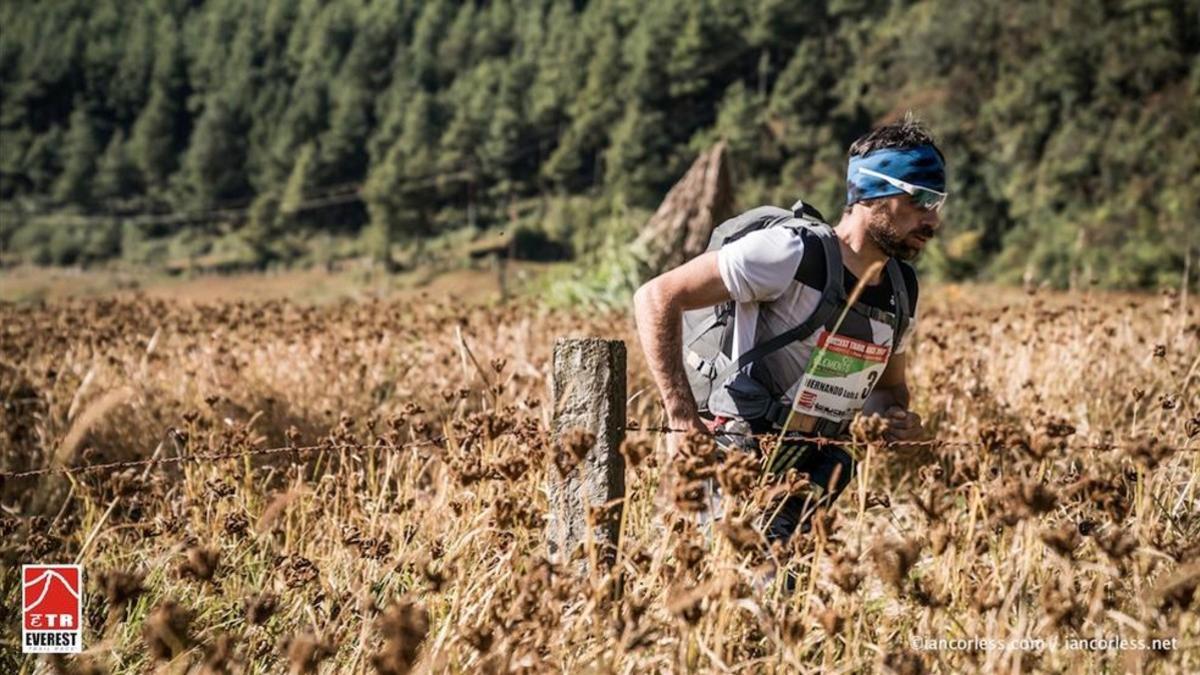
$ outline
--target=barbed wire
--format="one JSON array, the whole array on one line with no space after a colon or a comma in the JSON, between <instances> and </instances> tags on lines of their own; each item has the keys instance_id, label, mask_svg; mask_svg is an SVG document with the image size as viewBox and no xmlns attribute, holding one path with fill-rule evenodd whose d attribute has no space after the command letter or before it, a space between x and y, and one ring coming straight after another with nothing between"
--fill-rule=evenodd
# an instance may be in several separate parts
<instances>
[{"instance_id":1,"label":"barbed wire","mask_svg":"<svg viewBox=\"0 0 1200 675\"><path fill-rule=\"evenodd\" d=\"M398 450L445 443L446 437L435 438L398 444L392 443L329 443L305 446L288 446L265 448L253 448L244 450L212 453L201 453L182 455L171 457L157 457L70 466L49 467L15 472L0 472L0 482L12 479L26 478L54 474L73 474L103 471L118 471L123 469L171 464L196 463L214 463L225 460L259 456L330 452L345 450Z\"/></svg>"},{"instance_id":2,"label":"barbed wire","mask_svg":"<svg viewBox=\"0 0 1200 675\"><path fill-rule=\"evenodd\" d=\"M801 432L788 432L782 436L784 441L802 442L820 445L870 444L887 447L922 446L951 447L972 447L986 444L983 439L951 439L935 437L913 440L895 440L860 438L849 436L829 437L805 435ZM728 436L755 439L781 439L778 431L767 433L751 433L721 430L710 432L715 436ZM688 430L659 426L643 427L635 423L625 427L629 431L640 431L663 434L675 433L686 434ZM1078 443L1070 444L1072 449L1113 450L1123 446L1120 442ZM1198 449L1193 447L1159 446L1168 451L1194 451Z\"/></svg>"},{"instance_id":3,"label":"barbed wire","mask_svg":"<svg viewBox=\"0 0 1200 675\"><path fill-rule=\"evenodd\" d=\"M396 451L446 443L451 438L443 435L431 438L400 443L379 442L365 443L325 443L313 445L258 448L224 452L187 454L170 457L156 457L69 466L46 467L15 472L0 472L0 484L10 480L58 474L78 474L188 463L204 464L249 457L336 452L346 450L362 451L369 450ZM851 437L827 437L806 435L796 432L789 432L783 436L784 442L798 442L819 446L857 444L887 448L898 447L968 447L984 445L983 439L951 439L935 437L915 440L868 439ZM631 421L622 429L626 431L660 434L686 434L689 430L675 429L665 426L644 426ZM716 431L713 436L741 437L758 440L780 438L778 433L751 433L731 431ZM1113 450L1122 446L1115 443L1072 444L1072 449ZM1162 450L1169 452L1196 451L1200 448L1190 447L1161 446ZM495 436L517 434L519 430L505 430Z\"/></svg>"}]
</instances>

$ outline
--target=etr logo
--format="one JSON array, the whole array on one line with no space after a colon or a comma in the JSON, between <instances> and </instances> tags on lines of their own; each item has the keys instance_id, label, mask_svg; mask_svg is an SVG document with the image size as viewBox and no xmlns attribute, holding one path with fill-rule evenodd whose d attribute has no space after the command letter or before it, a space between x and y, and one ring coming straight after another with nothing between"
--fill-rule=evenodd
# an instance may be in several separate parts
<instances>
[{"instance_id":1,"label":"etr logo","mask_svg":"<svg viewBox=\"0 0 1200 675\"><path fill-rule=\"evenodd\" d=\"M22 652L27 653L78 653L82 651L81 637L82 603L82 570L80 565L22 565L23 591L22 596Z\"/></svg>"}]
</instances>

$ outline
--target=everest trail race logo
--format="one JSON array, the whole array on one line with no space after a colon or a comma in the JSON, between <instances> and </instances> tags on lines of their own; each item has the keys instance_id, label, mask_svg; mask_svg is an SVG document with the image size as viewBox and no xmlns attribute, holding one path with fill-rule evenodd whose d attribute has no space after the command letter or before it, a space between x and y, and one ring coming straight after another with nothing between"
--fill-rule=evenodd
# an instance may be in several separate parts
<instances>
[{"instance_id":1,"label":"everest trail race logo","mask_svg":"<svg viewBox=\"0 0 1200 675\"><path fill-rule=\"evenodd\" d=\"M22 565L23 592L22 597L22 652L27 653L81 653L82 570L80 565Z\"/></svg>"}]
</instances>

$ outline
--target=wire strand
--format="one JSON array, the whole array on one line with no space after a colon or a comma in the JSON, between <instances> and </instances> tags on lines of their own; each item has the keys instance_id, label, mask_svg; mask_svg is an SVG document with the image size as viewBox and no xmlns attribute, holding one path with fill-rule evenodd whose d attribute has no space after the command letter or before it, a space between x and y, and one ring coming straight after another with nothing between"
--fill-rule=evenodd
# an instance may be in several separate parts
<instances>
[{"instance_id":1,"label":"wire strand","mask_svg":"<svg viewBox=\"0 0 1200 675\"><path fill-rule=\"evenodd\" d=\"M98 471L116 471L129 468L188 463L215 463L221 461L246 457L277 455L295 453L331 452L350 449L357 450L375 449L380 450L399 450L443 443L447 440L445 436L400 444L386 443L344 443L303 446L288 446L268 448L255 448L247 450L218 453L201 453L168 457L148 458L71 466L52 467L15 472L0 473L0 481L53 474L74 474Z\"/></svg>"},{"instance_id":2,"label":"wire strand","mask_svg":"<svg viewBox=\"0 0 1200 675\"><path fill-rule=\"evenodd\" d=\"M190 463L204 464L248 457L330 452L346 450L378 450L395 451L433 445L441 445L450 440L447 435L403 443L331 443L303 446L287 446L215 453L201 453L166 457L148 458L71 466L51 467L14 472L0 472L0 482L9 480L56 474L77 474L107 471L118 471L129 468ZM849 437L820 437L789 433L784 440L804 442L820 446L827 445L868 444L884 447L969 447L982 445L983 441L976 439L957 439L933 438L918 440L874 440ZM625 431L660 434L683 433L688 431L664 426L644 426L631 422L624 427ZM718 432L712 434L757 439L778 439L777 433ZM1117 443L1075 444L1074 449L1111 450L1122 446ZM1195 451L1199 448L1167 446L1163 450L1172 452ZM515 430L502 431L500 435L513 435Z\"/></svg>"}]
</instances>

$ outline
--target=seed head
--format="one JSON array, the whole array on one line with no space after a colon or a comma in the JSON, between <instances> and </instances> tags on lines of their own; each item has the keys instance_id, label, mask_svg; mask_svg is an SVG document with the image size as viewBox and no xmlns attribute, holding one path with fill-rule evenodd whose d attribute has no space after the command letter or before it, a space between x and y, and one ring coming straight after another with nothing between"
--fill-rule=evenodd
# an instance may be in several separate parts
<instances>
[{"instance_id":1,"label":"seed head","mask_svg":"<svg viewBox=\"0 0 1200 675\"><path fill-rule=\"evenodd\" d=\"M377 627L385 640L380 652L372 656L371 661L376 670L383 675L402 675L409 672L416 661L419 649L429 630L429 617L424 607L415 598L405 597L388 607L377 621Z\"/></svg>"},{"instance_id":2,"label":"seed head","mask_svg":"<svg viewBox=\"0 0 1200 675\"><path fill-rule=\"evenodd\" d=\"M160 660L170 660L187 649L193 644L188 632L192 614L173 601L167 600L157 605L150 613L143 626L143 636L153 658Z\"/></svg>"},{"instance_id":3,"label":"seed head","mask_svg":"<svg viewBox=\"0 0 1200 675\"><path fill-rule=\"evenodd\" d=\"M278 604L278 598L273 594L269 592L264 593L246 598L244 602L246 621L253 625L263 625L273 616L276 611Z\"/></svg>"},{"instance_id":4,"label":"seed head","mask_svg":"<svg viewBox=\"0 0 1200 675\"><path fill-rule=\"evenodd\" d=\"M327 658L335 653L333 646L325 639L316 635L313 631L307 630L291 637L286 643L286 650L289 666L289 675L298 675L317 672L318 665Z\"/></svg>"}]
</instances>

